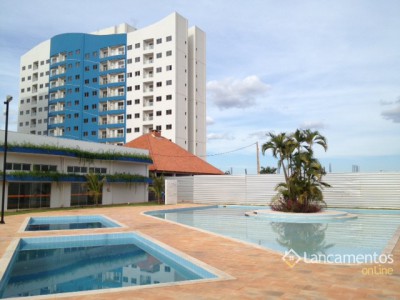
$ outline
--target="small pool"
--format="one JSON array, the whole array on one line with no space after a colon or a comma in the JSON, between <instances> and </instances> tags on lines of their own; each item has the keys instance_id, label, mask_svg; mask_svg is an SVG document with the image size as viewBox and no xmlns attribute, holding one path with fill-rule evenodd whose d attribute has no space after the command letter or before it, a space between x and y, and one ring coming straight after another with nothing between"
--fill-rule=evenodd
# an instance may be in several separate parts
<instances>
[{"instance_id":1,"label":"small pool","mask_svg":"<svg viewBox=\"0 0 400 300\"><path fill-rule=\"evenodd\" d=\"M257 209L266 209L266 207L228 206L211 206L207 207L178 209L147 212L148 215L201 229L225 236L254 244L265 248L284 253L290 252L291 249L302 257L311 258L318 257L319 261L326 259L330 262L334 259L337 263L341 263L337 256L348 257L348 261L342 263L353 263L352 257L358 256L362 259L357 259L357 263L365 258L365 262L370 262L370 258L374 255L385 255L390 254L400 234L400 210L350 209L335 209L357 215L358 217L341 221L317 220L313 222L299 222L288 219L271 220L263 217L245 217L247 211Z\"/></svg>"},{"instance_id":2,"label":"small pool","mask_svg":"<svg viewBox=\"0 0 400 300\"><path fill-rule=\"evenodd\" d=\"M99 228L109 228L122 227L114 221L104 216L98 215L89 215L87 216L68 216L46 217L32 217L28 219L26 226L23 225L25 231L40 231L63 230L90 229Z\"/></svg>"},{"instance_id":3,"label":"small pool","mask_svg":"<svg viewBox=\"0 0 400 300\"><path fill-rule=\"evenodd\" d=\"M23 238L16 242L14 253L10 258L0 282L0 298L22 297L87 291L124 288L152 285L219 278L216 274L193 261L172 249L168 249L150 238L140 234L130 232L126 233L29 238ZM3 258L2 264L6 258Z\"/></svg>"}]
</instances>

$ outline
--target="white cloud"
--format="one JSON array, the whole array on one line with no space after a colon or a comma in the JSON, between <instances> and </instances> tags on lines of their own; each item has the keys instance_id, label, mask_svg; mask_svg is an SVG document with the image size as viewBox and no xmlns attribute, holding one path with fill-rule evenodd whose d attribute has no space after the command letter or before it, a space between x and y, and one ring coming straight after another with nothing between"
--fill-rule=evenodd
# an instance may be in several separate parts
<instances>
[{"instance_id":1,"label":"white cloud","mask_svg":"<svg viewBox=\"0 0 400 300\"><path fill-rule=\"evenodd\" d=\"M238 108L247 108L256 105L257 98L264 96L269 88L269 86L260 80L258 76L253 75L242 79L227 78L219 81L215 80L207 83L207 89L210 99L215 105L221 109Z\"/></svg>"},{"instance_id":2,"label":"white cloud","mask_svg":"<svg viewBox=\"0 0 400 300\"><path fill-rule=\"evenodd\" d=\"M318 130L326 128L326 126L323 122L319 121L304 121L304 122L300 124L300 128L303 129L313 129Z\"/></svg>"},{"instance_id":3,"label":"white cloud","mask_svg":"<svg viewBox=\"0 0 400 300\"><path fill-rule=\"evenodd\" d=\"M385 120L391 120L395 123L400 123L400 97L396 100L398 101L387 101L381 100L380 103L381 105L386 106L390 106L392 107L388 109L383 111L381 114Z\"/></svg>"},{"instance_id":4,"label":"white cloud","mask_svg":"<svg viewBox=\"0 0 400 300\"><path fill-rule=\"evenodd\" d=\"M397 104L396 106L390 109L383 111L382 114L383 117L388 120L392 120L395 123L400 123L400 104Z\"/></svg>"},{"instance_id":5,"label":"white cloud","mask_svg":"<svg viewBox=\"0 0 400 300\"><path fill-rule=\"evenodd\" d=\"M215 122L213 118L209 116L207 116L206 119L206 124L209 125L213 125Z\"/></svg>"},{"instance_id":6,"label":"white cloud","mask_svg":"<svg viewBox=\"0 0 400 300\"><path fill-rule=\"evenodd\" d=\"M210 133L208 134L207 135L207 139L210 140L233 140L234 138L231 134L227 133L221 133L223 134L215 133Z\"/></svg>"}]
</instances>

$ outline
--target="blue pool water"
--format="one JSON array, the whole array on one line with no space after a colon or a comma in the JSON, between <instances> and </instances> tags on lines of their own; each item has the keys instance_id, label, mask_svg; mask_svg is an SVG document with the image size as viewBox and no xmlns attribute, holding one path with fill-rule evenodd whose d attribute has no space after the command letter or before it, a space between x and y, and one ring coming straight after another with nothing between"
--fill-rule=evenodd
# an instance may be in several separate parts
<instances>
[{"instance_id":1,"label":"blue pool water","mask_svg":"<svg viewBox=\"0 0 400 300\"><path fill-rule=\"evenodd\" d=\"M400 210L393 210L339 209L357 215L357 219L351 219L340 222L331 222L297 223L286 220L273 221L262 217L245 217L245 212L256 209L252 207L228 206L215 206L211 207L193 208L147 212L146 214L163 219L183 224L261 246L265 248L284 253L292 249L297 253L306 257L341 255L365 255L381 254L384 250L400 225Z\"/></svg>"},{"instance_id":2,"label":"blue pool water","mask_svg":"<svg viewBox=\"0 0 400 300\"><path fill-rule=\"evenodd\" d=\"M96 228L110 228L121 227L119 225L109 219L102 216L97 215L87 216L68 216L46 217L31 217L24 231L38 231L61 230L89 229Z\"/></svg>"},{"instance_id":3,"label":"blue pool water","mask_svg":"<svg viewBox=\"0 0 400 300\"><path fill-rule=\"evenodd\" d=\"M19 297L73 292L117 288L191 280L215 278L218 276L184 259L136 233L118 233L112 234L49 237L37 238L22 238L0 283L0 298Z\"/></svg>"}]
</instances>

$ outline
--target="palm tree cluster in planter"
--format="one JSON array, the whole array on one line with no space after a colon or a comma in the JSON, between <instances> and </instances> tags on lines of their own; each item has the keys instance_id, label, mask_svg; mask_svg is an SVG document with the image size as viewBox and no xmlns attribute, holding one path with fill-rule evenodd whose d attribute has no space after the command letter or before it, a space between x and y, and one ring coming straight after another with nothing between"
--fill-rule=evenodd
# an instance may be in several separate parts
<instances>
[{"instance_id":1,"label":"palm tree cluster in planter","mask_svg":"<svg viewBox=\"0 0 400 300\"><path fill-rule=\"evenodd\" d=\"M276 134L268 132L269 140L261 146L263 155L267 150L271 150L274 157L278 159L278 169L282 168L285 180L285 182L278 184L276 188L278 194L273 199L270 206L273 210L289 212L319 212L325 205L323 198L322 188L331 186L321 180L326 173L318 160L314 157L313 146L317 144L323 147L326 152L327 146L326 138L317 131L312 131L308 129L304 130L297 129L294 133L289 134L283 133Z\"/></svg>"},{"instance_id":2,"label":"palm tree cluster in planter","mask_svg":"<svg viewBox=\"0 0 400 300\"><path fill-rule=\"evenodd\" d=\"M106 181L106 179L104 176L101 180L98 175L94 173L87 173L89 174L85 175L87 181L83 184L84 186L87 190L88 195L93 197L94 203L97 206L99 203L99 199L101 199L103 190L103 186Z\"/></svg>"},{"instance_id":3,"label":"palm tree cluster in planter","mask_svg":"<svg viewBox=\"0 0 400 300\"><path fill-rule=\"evenodd\" d=\"M163 200L163 196L165 188L165 180L163 175L159 176L157 176L154 172L151 176L152 182L151 186L149 186L149 190L153 192L154 192L155 195L159 205Z\"/></svg>"}]
</instances>

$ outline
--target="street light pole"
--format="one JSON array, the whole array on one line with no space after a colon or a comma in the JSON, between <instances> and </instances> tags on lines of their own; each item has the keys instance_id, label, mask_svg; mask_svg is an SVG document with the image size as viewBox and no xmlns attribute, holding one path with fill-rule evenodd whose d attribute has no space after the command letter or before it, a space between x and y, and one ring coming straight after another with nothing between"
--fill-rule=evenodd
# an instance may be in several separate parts
<instances>
[{"instance_id":1,"label":"street light pole","mask_svg":"<svg viewBox=\"0 0 400 300\"><path fill-rule=\"evenodd\" d=\"M3 177L2 196L1 213L1 217L0 224L5 224L4 217L4 207L5 201L6 173L7 150L7 146L8 128L8 123L9 107L9 103L13 100L12 96L7 96L5 101L4 104L6 104L6 110L5 131L4 149L3 166Z\"/></svg>"}]
</instances>

